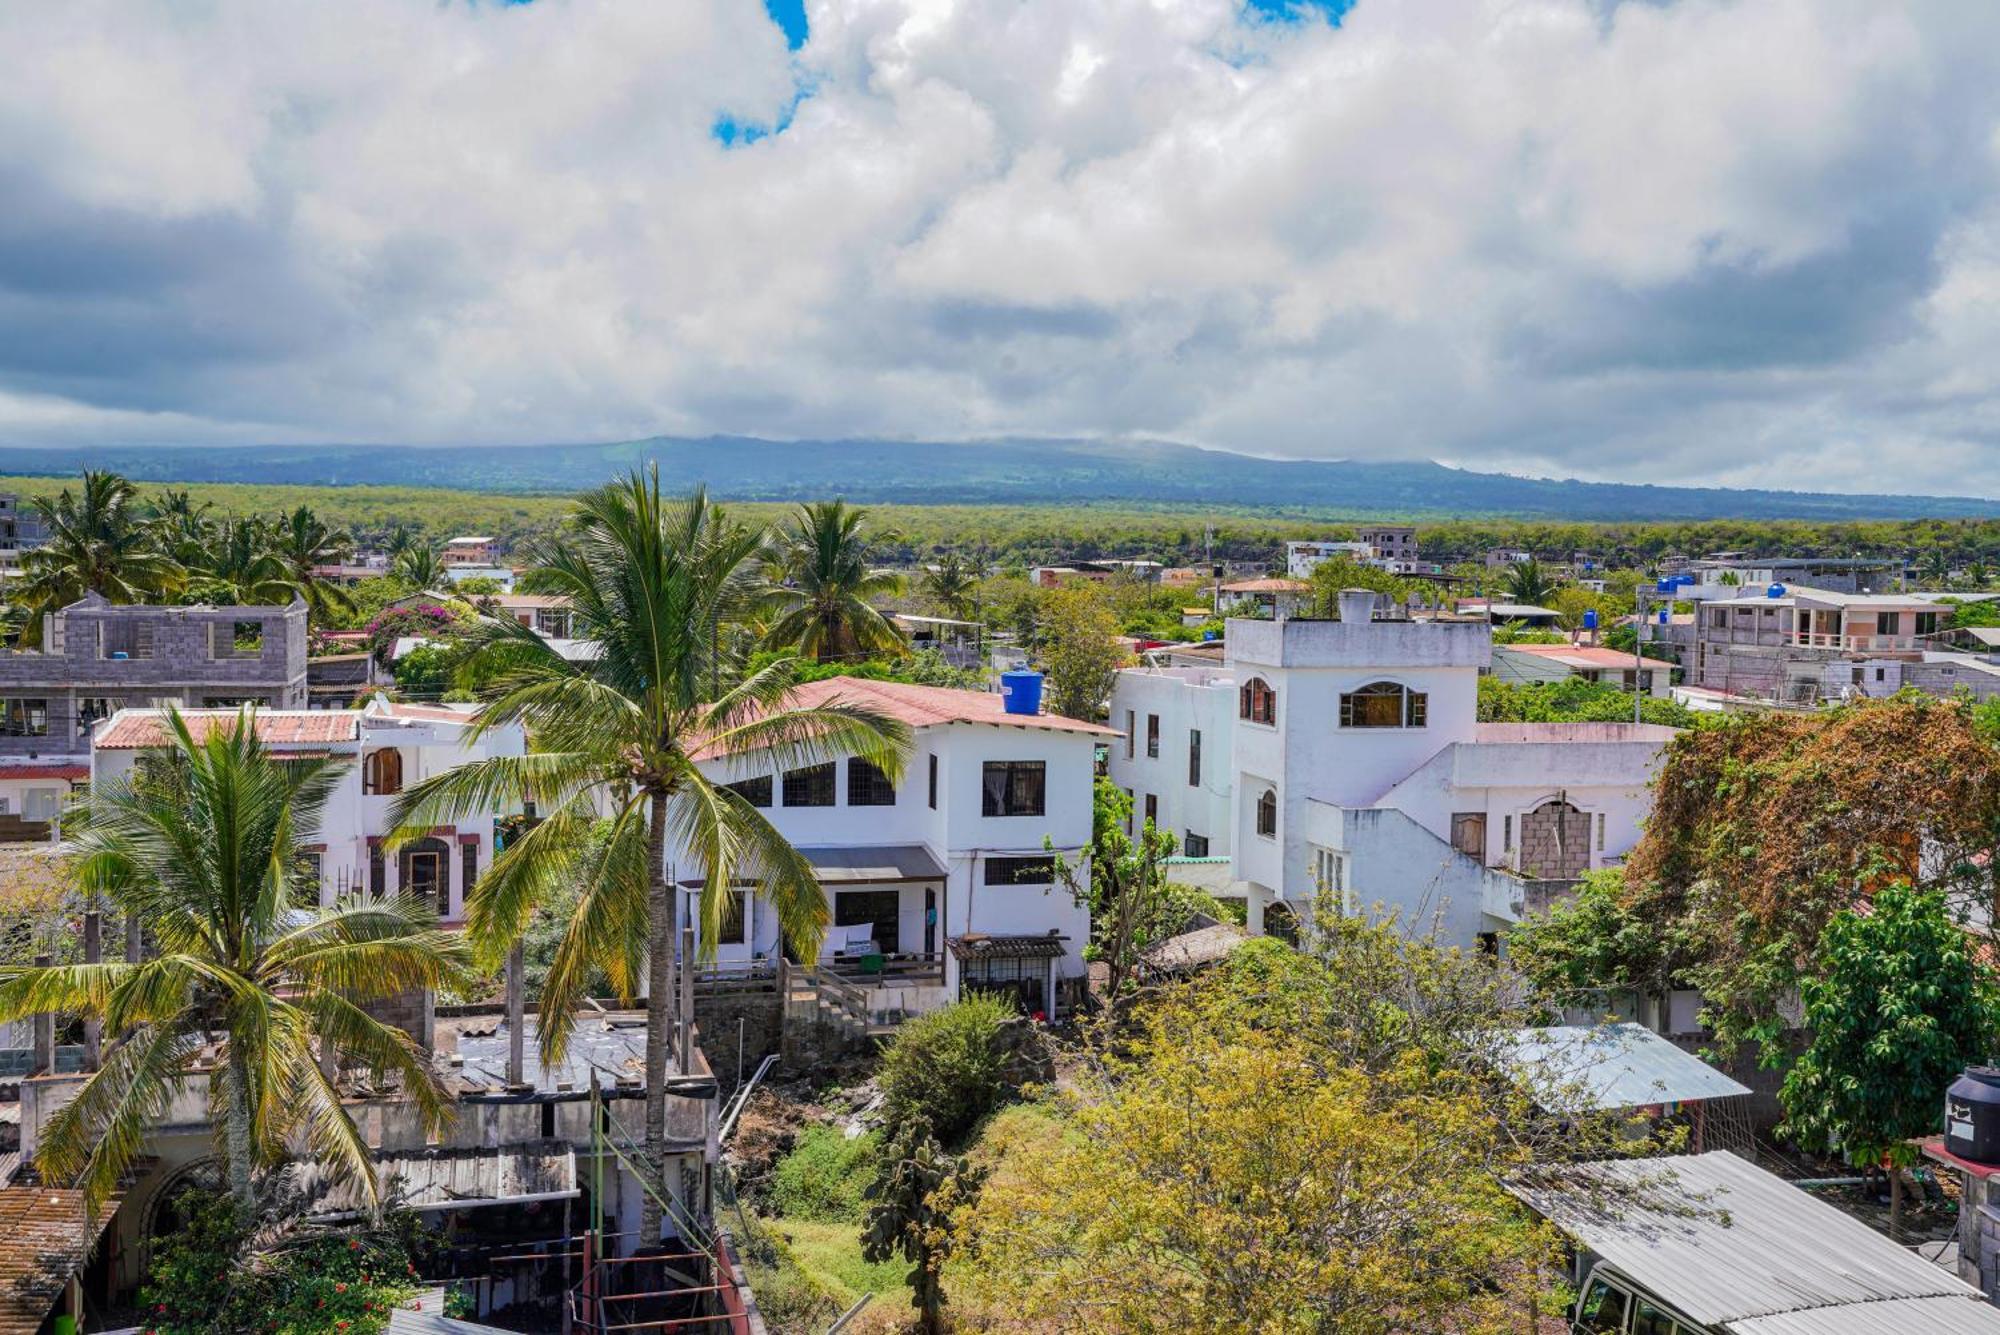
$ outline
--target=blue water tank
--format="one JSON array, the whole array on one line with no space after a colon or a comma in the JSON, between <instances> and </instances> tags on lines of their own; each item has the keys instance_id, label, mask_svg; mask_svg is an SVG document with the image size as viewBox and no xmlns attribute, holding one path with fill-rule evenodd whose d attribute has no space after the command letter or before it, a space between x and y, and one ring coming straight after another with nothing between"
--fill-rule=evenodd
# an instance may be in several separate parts
<instances>
[{"instance_id":1,"label":"blue water tank","mask_svg":"<svg viewBox=\"0 0 2000 1335\"><path fill-rule=\"evenodd\" d=\"M1768 598L1775 599L1784 597L1787 592L1786 585L1773 582L1766 591Z\"/></svg>"},{"instance_id":2,"label":"blue water tank","mask_svg":"<svg viewBox=\"0 0 2000 1335\"><path fill-rule=\"evenodd\" d=\"M1594 631L1599 627L1599 614L1595 608L1585 609L1582 625L1584 629Z\"/></svg>"},{"instance_id":3,"label":"blue water tank","mask_svg":"<svg viewBox=\"0 0 2000 1335\"><path fill-rule=\"evenodd\" d=\"M1686 587L1694 585L1697 581L1693 575L1684 573L1673 576L1673 582L1678 587Z\"/></svg>"},{"instance_id":4,"label":"blue water tank","mask_svg":"<svg viewBox=\"0 0 2000 1335\"><path fill-rule=\"evenodd\" d=\"M1202 638L1204 643L1214 641L1218 636L1218 632L1212 629L1207 629L1202 632Z\"/></svg>"},{"instance_id":5,"label":"blue water tank","mask_svg":"<svg viewBox=\"0 0 2000 1335\"><path fill-rule=\"evenodd\" d=\"M1677 586L1674 577L1664 577L1656 580L1656 592L1663 594L1672 594Z\"/></svg>"},{"instance_id":6,"label":"blue water tank","mask_svg":"<svg viewBox=\"0 0 2000 1335\"><path fill-rule=\"evenodd\" d=\"M1657 620L1658 624L1663 625L1669 624L1670 614L1670 609L1663 607L1657 612Z\"/></svg>"},{"instance_id":7,"label":"blue water tank","mask_svg":"<svg viewBox=\"0 0 2000 1335\"><path fill-rule=\"evenodd\" d=\"M122 660L126 660L130 657L126 651L114 651L110 656L115 661Z\"/></svg>"},{"instance_id":8,"label":"blue water tank","mask_svg":"<svg viewBox=\"0 0 2000 1335\"><path fill-rule=\"evenodd\" d=\"M1043 684L1043 674L1028 670L1005 671L1001 677L1001 690L1005 713L1021 715L1035 715L1040 713Z\"/></svg>"}]
</instances>

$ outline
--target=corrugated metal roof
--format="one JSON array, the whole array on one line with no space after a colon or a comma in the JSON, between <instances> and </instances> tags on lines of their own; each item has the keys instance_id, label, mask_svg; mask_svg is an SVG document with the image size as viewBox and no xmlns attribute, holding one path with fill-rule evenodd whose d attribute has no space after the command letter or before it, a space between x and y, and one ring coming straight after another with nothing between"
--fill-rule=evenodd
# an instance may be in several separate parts
<instances>
[{"instance_id":1,"label":"corrugated metal roof","mask_svg":"<svg viewBox=\"0 0 2000 1335\"><path fill-rule=\"evenodd\" d=\"M2000 1332L2000 1311L1976 1296L1889 1300L1796 1312L1729 1323L1727 1329L1734 1335L1995 1335Z\"/></svg>"},{"instance_id":2,"label":"corrugated metal roof","mask_svg":"<svg viewBox=\"0 0 2000 1335\"><path fill-rule=\"evenodd\" d=\"M1594 1163L1580 1170L1592 1183L1552 1189L1522 1185L1515 1193L1564 1231L1656 1296L1700 1322L1748 1335L1796 1335L1800 1332L1871 1331L1868 1325L1745 1326L1744 1319L1919 1298L1962 1299L1977 1292L1954 1276L1897 1246L1849 1215L1724 1150L1705 1154ZM1605 1198L1603 1184L1631 1189Z\"/></svg>"},{"instance_id":3,"label":"corrugated metal roof","mask_svg":"<svg viewBox=\"0 0 2000 1335\"><path fill-rule=\"evenodd\" d=\"M879 845L850 847L802 847L798 850L813 864L817 876L823 885L943 880L947 873L941 863L922 845Z\"/></svg>"},{"instance_id":4,"label":"corrugated metal roof","mask_svg":"<svg viewBox=\"0 0 2000 1335\"><path fill-rule=\"evenodd\" d=\"M1515 1070L1531 1088L1543 1091L1550 1106L1620 1109L1665 1102L1683 1102L1746 1095L1752 1091L1644 1026L1626 1023L1584 1027L1527 1028L1509 1037Z\"/></svg>"},{"instance_id":5,"label":"corrugated metal roof","mask_svg":"<svg viewBox=\"0 0 2000 1335\"><path fill-rule=\"evenodd\" d=\"M463 1208L504 1202L574 1196L578 1193L574 1151L563 1142L536 1142L493 1149L441 1149L375 1154L376 1173L383 1194L414 1210ZM317 1165L299 1164L294 1169L304 1190L319 1196L311 1212L319 1216L337 1216L361 1212L368 1207L359 1187L348 1182L329 1183Z\"/></svg>"}]
</instances>

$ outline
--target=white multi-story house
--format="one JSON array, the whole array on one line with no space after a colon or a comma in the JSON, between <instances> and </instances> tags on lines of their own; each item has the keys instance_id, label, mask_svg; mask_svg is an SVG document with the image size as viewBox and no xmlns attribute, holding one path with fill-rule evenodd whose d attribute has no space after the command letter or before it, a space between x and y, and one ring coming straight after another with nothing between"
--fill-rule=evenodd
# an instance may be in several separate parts
<instances>
[{"instance_id":1,"label":"white multi-story house","mask_svg":"<svg viewBox=\"0 0 2000 1335\"><path fill-rule=\"evenodd\" d=\"M1286 571L1292 578L1307 579L1322 562L1339 557L1363 563L1372 561L1377 553L1369 543L1358 541L1316 540L1286 542Z\"/></svg>"},{"instance_id":2,"label":"white multi-story house","mask_svg":"<svg viewBox=\"0 0 2000 1335\"><path fill-rule=\"evenodd\" d=\"M350 760L323 811L318 838L309 850L318 860L322 904L348 894L417 894L432 900L448 925L463 922L465 892L489 866L494 852L496 822L512 812L485 812L436 829L390 853L384 846L393 829L389 814L398 794L421 780L471 760L524 753L525 736L518 724L493 729L471 741L472 707L397 704L378 697L359 710L258 710L252 715L259 738L273 754L342 756ZM99 783L129 773L141 752L165 745L165 714L155 709L121 709L96 728L91 751L92 780ZM236 710L183 710L196 738L215 728L232 726L239 716Z\"/></svg>"},{"instance_id":3,"label":"white multi-story house","mask_svg":"<svg viewBox=\"0 0 2000 1335\"><path fill-rule=\"evenodd\" d=\"M1010 695L839 677L798 687L793 699L804 707L840 701L871 708L909 725L914 740L899 784L855 758L776 773L766 753L701 759L706 773L732 784L817 866L832 922L819 964L875 991L871 1004L878 1013L914 1013L942 1004L966 989L1012 992L1025 1009L1055 1012L1066 990L1084 977L1089 911L1056 879L1049 844L1072 863L1081 862L1091 838L1095 751L1117 733L1101 725L1038 712L1025 691ZM715 954L725 964L776 960L783 949L775 913L752 892L740 889ZM676 856L676 875L690 890L702 884L702 869L683 852Z\"/></svg>"},{"instance_id":4,"label":"white multi-story house","mask_svg":"<svg viewBox=\"0 0 2000 1335\"><path fill-rule=\"evenodd\" d=\"M1186 853L1231 859L1216 890L1246 898L1253 930L1306 915L1322 887L1343 912L1390 911L1464 946L1491 939L1522 914L1536 882L1565 881L1620 859L1636 841L1650 802L1650 775L1671 728L1623 724L1493 724L1477 720L1477 679L1492 657L1491 627L1481 619L1414 619L1359 590L1342 598L1340 620L1231 620L1221 666L1133 669L1120 673L1112 698L1112 719L1127 722L1129 739L1111 747L1110 777L1133 795L1136 811L1179 835Z\"/></svg>"}]
</instances>

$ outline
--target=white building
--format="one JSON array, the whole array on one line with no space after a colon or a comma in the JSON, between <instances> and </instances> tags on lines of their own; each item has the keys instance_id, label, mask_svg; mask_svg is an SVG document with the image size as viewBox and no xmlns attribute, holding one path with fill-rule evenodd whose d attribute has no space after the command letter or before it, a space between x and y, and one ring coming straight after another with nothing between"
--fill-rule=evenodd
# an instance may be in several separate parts
<instances>
[{"instance_id":1,"label":"white building","mask_svg":"<svg viewBox=\"0 0 2000 1335\"><path fill-rule=\"evenodd\" d=\"M802 707L841 701L877 710L910 726L914 738L901 782L892 785L868 763L851 759L775 774L764 754L703 758L706 773L735 785L819 870L832 922L819 964L871 989L874 1012L886 1016L930 1010L969 988L1014 993L1026 1009L1054 1012L1066 980L1082 980L1089 914L1055 878L1047 842L1076 864L1091 841L1095 748L1117 734L1104 726L1047 714L1010 712L999 694L840 677L800 686L793 698ZM775 914L751 892L741 890L715 954L722 963L776 960L783 949ZM701 868L683 853L675 855L677 875L689 889L701 885Z\"/></svg>"},{"instance_id":2,"label":"white building","mask_svg":"<svg viewBox=\"0 0 2000 1335\"><path fill-rule=\"evenodd\" d=\"M1375 549L1368 543L1356 541L1310 540L1306 541L1287 541L1286 546L1286 571L1294 578L1307 579L1316 567L1328 559L1343 558L1366 564L1376 557Z\"/></svg>"},{"instance_id":3,"label":"white building","mask_svg":"<svg viewBox=\"0 0 2000 1335\"><path fill-rule=\"evenodd\" d=\"M1348 913L1380 909L1440 930L1445 939L1468 947L1519 919L1533 881L1565 881L1620 859L1636 841L1650 802L1650 772L1672 729L1624 724L1488 724L1477 721L1477 675L1492 662L1491 628L1481 619L1408 620L1393 608L1374 616L1374 595L1349 592L1341 620L1231 620L1221 667L1131 669L1121 673L1112 696L1113 721L1130 720L1131 742L1112 746L1110 776L1191 852L1231 858L1217 891L1246 898L1252 927L1277 927L1271 913L1304 916L1322 885Z\"/></svg>"},{"instance_id":4,"label":"white building","mask_svg":"<svg viewBox=\"0 0 2000 1335\"><path fill-rule=\"evenodd\" d=\"M441 827L389 855L382 846L394 828L388 816L398 794L420 781L473 759L524 753L525 739L519 724L494 729L471 742L472 707L399 705L378 697L357 711L258 710L252 717L260 739L273 754L346 757L350 760L324 809L318 837L307 849L318 858L322 904L364 890L373 897L409 892L430 898L448 925L463 922L465 890L484 872L493 857L496 819L513 813L491 811ZM130 773L140 752L165 745L165 714L153 709L122 709L98 727L92 741L92 782L100 783ZM234 710L183 710L197 740L213 728L232 726L239 715Z\"/></svg>"}]
</instances>

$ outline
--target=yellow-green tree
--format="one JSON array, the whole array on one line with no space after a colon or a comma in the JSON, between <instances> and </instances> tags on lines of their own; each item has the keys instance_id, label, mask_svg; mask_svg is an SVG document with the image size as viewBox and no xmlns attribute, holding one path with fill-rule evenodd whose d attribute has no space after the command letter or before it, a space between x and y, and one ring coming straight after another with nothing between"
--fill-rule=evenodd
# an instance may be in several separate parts
<instances>
[{"instance_id":1,"label":"yellow-green tree","mask_svg":"<svg viewBox=\"0 0 2000 1335\"><path fill-rule=\"evenodd\" d=\"M1116 672L1126 658L1117 638L1118 624L1105 596L1089 584L1074 583L1044 594L1037 624L1040 660L1047 671L1051 708L1054 713L1084 719L1102 718Z\"/></svg>"}]
</instances>

